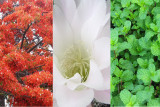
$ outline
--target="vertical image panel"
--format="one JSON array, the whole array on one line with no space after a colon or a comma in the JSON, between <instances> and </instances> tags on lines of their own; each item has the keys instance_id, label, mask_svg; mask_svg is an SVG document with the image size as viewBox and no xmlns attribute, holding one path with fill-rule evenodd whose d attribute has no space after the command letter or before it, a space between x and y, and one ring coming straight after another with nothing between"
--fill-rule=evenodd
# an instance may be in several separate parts
<instances>
[{"instance_id":1,"label":"vertical image panel","mask_svg":"<svg viewBox=\"0 0 160 107\"><path fill-rule=\"evenodd\" d=\"M160 33L159 35L160 29L160 0L112 0L111 3L111 95L112 97L111 102L111 106L152 106L160 107L160 87L159 89L160 83L160 69L159 71L160 63Z\"/></svg>"},{"instance_id":2,"label":"vertical image panel","mask_svg":"<svg viewBox=\"0 0 160 107\"><path fill-rule=\"evenodd\" d=\"M52 104L56 107L110 107L110 0L100 0L54 0L53 13L53 55L54 59L53 64L53 97L54 103Z\"/></svg>"},{"instance_id":3,"label":"vertical image panel","mask_svg":"<svg viewBox=\"0 0 160 107\"><path fill-rule=\"evenodd\" d=\"M4 107L27 106L31 107L32 106L53 106L53 47L53 0L0 0L0 106Z\"/></svg>"}]
</instances>

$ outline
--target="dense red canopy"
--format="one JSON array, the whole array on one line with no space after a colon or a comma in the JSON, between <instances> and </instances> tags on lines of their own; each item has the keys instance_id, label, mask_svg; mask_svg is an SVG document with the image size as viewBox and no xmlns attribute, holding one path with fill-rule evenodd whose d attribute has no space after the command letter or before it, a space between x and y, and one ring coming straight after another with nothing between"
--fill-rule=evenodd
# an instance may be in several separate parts
<instances>
[{"instance_id":1,"label":"dense red canopy","mask_svg":"<svg viewBox=\"0 0 160 107\"><path fill-rule=\"evenodd\" d=\"M52 87L53 83L53 63L52 48L53 40L52 42L53 36L53 0L7 0L0 3L0 13L2 13L2 19L0 19L0 92L3 92L5 96L8 96L8 100L15 106L53 106L53 91Z\"/></svg>"}]
</instances>

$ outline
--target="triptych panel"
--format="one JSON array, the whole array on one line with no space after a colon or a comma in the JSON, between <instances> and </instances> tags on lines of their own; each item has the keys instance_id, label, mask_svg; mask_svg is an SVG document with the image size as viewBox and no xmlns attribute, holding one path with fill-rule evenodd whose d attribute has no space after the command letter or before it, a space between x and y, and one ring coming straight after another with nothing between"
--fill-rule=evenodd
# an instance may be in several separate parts
<instances>
[{"instance_id":1,"label":"triptych panel","mask_svg":"<svg viewBox=\"0 0 160 107\"><path fill-rule=\"evenodd\" d=\"M0 0L0 106L5 107L26 107L38 106L51 107L132 107L141 107L145 106L154 107L160 107L160 0Z\"/></svg>"}]
</instances>

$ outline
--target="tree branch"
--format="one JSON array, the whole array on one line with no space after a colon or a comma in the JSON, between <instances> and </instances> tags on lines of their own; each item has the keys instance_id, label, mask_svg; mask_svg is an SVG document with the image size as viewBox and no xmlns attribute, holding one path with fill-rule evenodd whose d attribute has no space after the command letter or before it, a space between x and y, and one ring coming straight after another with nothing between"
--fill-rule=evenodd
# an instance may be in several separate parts
<instances>
[{"instance_id":1,"label":"tree branch","mask_svg":"<svg viewBox=\"0 0 160 107\"><path fill-rule=\"evenodd\" d=\"M28 71L41 67L45 65L45 64L41 65L40 65L33 68L27 69L22 71L16 72L16 75L19 75L20 77L24 77L24 76L32 74L33 73L29 73Z\"/></svg>"},{"instance_id":2,"label":"tree branch","mask_svg":"<svg viewBox=\"0 0 160 107\"><path fill-rule=\"evenodd\" d=\"M42 43L43 40L41 40L41 41L31 48L27 53L29 53L34 49L41 43Z\"/></svg>"},{"instance_id":3,"label":"tree branch","mask_svg":"<svg viewBox=\"0 0 160 107\"><path fill-rule=\"evenodd\" d=\"M22 49L25 36L27 32L32 24L33 23L29 24L27 28L24 32L23 34L22 41L20 49Z\"/></svg>"},{"instance_id":4,"label":"tree branch","mask_svg":"<svg viewBox=\"0 0 160 107\"><path fill-rule=\"evenodd\" d=\"M28 71L41 67L45 65L45 64L41 65L40 65L30 69Z\"/></svg>"}]
</instances>

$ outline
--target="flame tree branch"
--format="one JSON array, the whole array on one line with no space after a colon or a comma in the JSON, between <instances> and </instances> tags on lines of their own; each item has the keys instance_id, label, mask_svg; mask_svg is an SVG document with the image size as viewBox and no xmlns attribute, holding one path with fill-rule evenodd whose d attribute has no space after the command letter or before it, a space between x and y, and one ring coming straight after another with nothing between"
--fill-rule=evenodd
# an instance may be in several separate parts
<instances>
[{"instance_id":1,"label":"flame tree branch","mask_svg":"<svg viewBox=\"0 0 160 107\"><path fill-rule=\"evenodd\" d=\"M24 40L25 38L25 36L27 32L32 24L33 23L29 24L26 30L25 30L23 34L22 41L20 49L22 49Z\"/></svg>"},{"instance_id":2,"label":"flame tree branch","mask_svg":"<svg viewBox=\"0 0 160 107\"><path fill-rule=\"evenodd\" d=\"M29 53L33 50L40 44L41 44L43 40L42 40L39 42L28 51L27 53Z\"/></svg>"}]
</instances>

